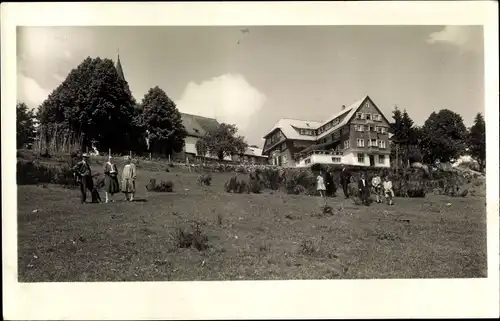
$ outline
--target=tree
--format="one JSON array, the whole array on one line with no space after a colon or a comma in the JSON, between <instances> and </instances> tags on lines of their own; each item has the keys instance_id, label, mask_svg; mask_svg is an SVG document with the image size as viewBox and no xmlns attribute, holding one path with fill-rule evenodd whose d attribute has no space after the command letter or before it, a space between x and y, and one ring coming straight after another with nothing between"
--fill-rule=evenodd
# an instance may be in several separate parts
<instances>
[{"instance_id":1,"label":"tree","mask_svg":"<svg viewBox=\"0 0 500 321\"><path fill-rule=\"evenodd\" d=\"M468 137L468 146L471 156L477 160L481 170L484 170L485 166L486 158L486 138L485 123L483 115L480 113L478 113L475 118L473 126L470 129Z\"/></svg>"},{"instance_id":2,"label":"tree","mask_svg":"<svg viewBox=\"0 0 500 321\"><path fill-rule=\"evenodd\" d=\"M156 86L148 91L145 95L142 101L142 124L149 134L150 146L150 150L164 154L170 155L174 152L180 152L184 146L184 142L187 132L182 122L181 115L175 104L167 95L163 90Z\"/></svg>"},{"instance_id":3,"label":"tree","mask_svg":"<svg viewBox=\"0 0 500 321\"><path fill-rule=\"evenodd\" d=\"M17 148L21 147L28 143L32 143L35 136L35 125L34 121L35 117L33 110L30 110L26 104L22 102L18 102L16 105L16 130Z\"/></svg>"},{"instance_id":4,"label":"tree","mask_svg":"<svg viewBox=\"0 0 500 321\"><path fill-rule=\"evenodd\" d=\"M131 94L127 84L118 74L112 60L87 57L83 62L70 72L66 79L57 87L41 105L38 112L42 134L46 143L54 149L65 149L77 145L82 149L90 146L92 141L97 142L98 148L106 150L110 148L116 151L128 151L134 144L134 136L137 130L134 121L134 112L135 101Z\"/></svg>"},{"instance_id":5,"label":"tree","mask_svg":"<svg viewBox=\"0 0 500 321\"><path fill-rule=\"evenodd\" d=\"M400 111L397 106L393 111L393 116L394 122L390 126L391 131L393 134L392 140L397 146L391 150L391 158L395 159L396 149L398 147L398 157L402 164L406 164L417 161L421 161L421 154L419 150L420 133L420 129L414 126L414 123L408 114L406 110Z\"/></svg>"},{"instance_id":6,"label":"tree","mask_svg":"<svg viewBox=\"0 0 500 321\"><path fill-rule=\"evenodd\" d=\"M216 129L208 132L198 140L196 147L199 154L205 155L204 151L208 152L211 155L216 156L219 160L223 160L227 156L232 156L244 153L248 145L247 144L242 136L237 135L238 130L236 126L231 124L221 123Z\"/></svg>"},{"instance_id":7,"label":"tree","mask_svg":"<svg viewBox=\"0 0 500 321\"><path fill-rule=\"evenodd\" d=\"M433 112L425 122L422 128L422 139L421 143L423 147L423 157L426 162L433 163L437 160L443 162L447 162L459 156L465 151L467 134L467 130L460 115L444 108L437 113Z\"/></svg>"}]
</instances>

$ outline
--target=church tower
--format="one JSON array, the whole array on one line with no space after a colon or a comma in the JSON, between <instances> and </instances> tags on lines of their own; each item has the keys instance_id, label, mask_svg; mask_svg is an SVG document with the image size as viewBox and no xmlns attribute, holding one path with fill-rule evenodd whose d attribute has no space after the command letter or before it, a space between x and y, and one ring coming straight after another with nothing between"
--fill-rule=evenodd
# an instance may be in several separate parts
<instances>
[{"instance_id":1,"label":"church tower","mask_svg":"<svg viewBox=\"0 0 500 321\"><path fill-rule=\"evenodd\" d=\"M125 79L121 63L119 54L119 50L118 53L116 65L116 69L118 74L121 79L125 81Z\"/></svg>"}]
</instances>

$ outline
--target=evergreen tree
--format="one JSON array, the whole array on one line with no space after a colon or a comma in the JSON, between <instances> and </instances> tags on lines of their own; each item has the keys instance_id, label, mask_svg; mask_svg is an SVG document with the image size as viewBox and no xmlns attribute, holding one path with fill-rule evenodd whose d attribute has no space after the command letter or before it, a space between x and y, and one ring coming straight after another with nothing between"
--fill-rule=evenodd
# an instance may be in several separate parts
<instances>
[{"instance_id":1,"label":"evergreen tree","mask_svg":"<svg viewBox=\"0 0 500 321\"><path fill-rule=\"evenodd\" d=\"M480 113L478 113L475 118L473 126L470 129L468 137L468 144L470 155L477 160L481 170L483 171L485 169L486 157L486 134L484 116Z\"/></svg>"},{"instance_id":2,"label":"evergreen tree","mask_svg":"<svg viewBox=\"0 0 500 321\"><path fill-rule=\"evenodd\" d=\"M404 165L407 165L412 162L421 161L422 157L419 146L420 138L420 129L414 126L414 121L411 119L406 110L400 111L398 107L394 108L392 117L394 121L390 126L391 131L394 135L392 138L393 145L391 151L391 158L395 160L396 158L396 149L398 149L398 162Z\"/></svg>"},{"instance_id":3,"label":"evergreen tree","mask_svg":"<svg viewBox=\"0 0 500 321\"><path fill-rule=\"evenodd\" d=\"M183 125L181 115L175 104L167 95L163 90L156 86L148 91L144 97L142 103L142 116L141 120L143 128L149 132L150 150L158 153L170 155L174 152L180 152L184 146L184 142L187 132Z\"/></svg>"}]
</instances>

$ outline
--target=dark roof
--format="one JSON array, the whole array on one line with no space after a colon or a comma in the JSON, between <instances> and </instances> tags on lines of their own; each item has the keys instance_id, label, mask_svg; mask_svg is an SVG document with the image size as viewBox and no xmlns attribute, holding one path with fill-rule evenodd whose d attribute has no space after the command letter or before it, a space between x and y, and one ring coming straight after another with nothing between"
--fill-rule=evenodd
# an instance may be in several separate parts
<instances>
[{"instance_id":1,"label":"dark roof","mask_svg":"<svg viewBox=\"0 0 500 321\"><path fill-rule=\"evenodd\" d=\"M219 126L219 124L216 119L204 117L196 115L181 113L181 116L183 124L186 129L189 136L194 136L199 137L205 134L206 132L214 130Z\"/></svg>"}]
</instances>

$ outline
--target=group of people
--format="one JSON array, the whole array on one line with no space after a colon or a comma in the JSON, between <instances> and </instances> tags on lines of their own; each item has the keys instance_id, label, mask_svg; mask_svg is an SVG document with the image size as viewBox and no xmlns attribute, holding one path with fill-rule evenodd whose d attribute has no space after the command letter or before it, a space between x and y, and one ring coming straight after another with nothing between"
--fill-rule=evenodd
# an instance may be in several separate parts
<instances>
[{"instance_id":1,"label":"group of people","mask_svg":"<svg viewBox=\"0 0 500 321\"><path fill-rule=\"evenodd\" d=\"M376 203L383 203L382 197L386 200L389 205L393 205L393 200L394 194L391 180L387 175L383 177L383 181L379 175L372 177L371 182L368 182L363 172L361 174L357 184L358 195L364 205L368 205L370 200L370 194L373 193L376 197ZM333 189L334 182L330 173L320 170L316 180L317 182L317 188L322 198L328 195L327 191ZM349 188L348 186L351 181L351 175L344 165L340 175L340 180L345 198L349 198Z\"/></svg>"},{"instance_id":2,"label":"group of people","mask_svg":"<svg viewBox=\"0 0 500 321\"><path fill-rule=\"evenodd\" d=\"M97 191L94 187L93 178L88 154L82 154L82 160L75 165L72 170L80 186L81 196L81 204L85 203L87 198L87 190L90 191L93 203L100 199ZM114 202L113 196L120 192L117 167L110 154L107 161L104 165L103 171L104 173L104 183L106 199L105 198L105 203ZM136 168L132 161L131 157L127 156L125 165L121 175L121 192L123 192L127 201L134 201L136 173Z\"/></svg>"}]
</instances>

